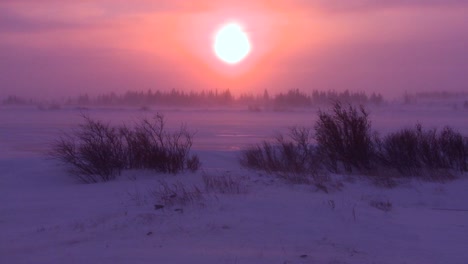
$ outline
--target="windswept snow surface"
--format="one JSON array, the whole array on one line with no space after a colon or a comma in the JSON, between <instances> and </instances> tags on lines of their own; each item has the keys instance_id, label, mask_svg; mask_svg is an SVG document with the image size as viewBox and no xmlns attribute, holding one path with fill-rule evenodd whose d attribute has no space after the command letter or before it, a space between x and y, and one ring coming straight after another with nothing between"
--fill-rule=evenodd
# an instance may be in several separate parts
<instances>
[{"instance_id":1,"label":"windswept snow surface","mask_svg":"<svg viewBox=\"0 0 468 264\"><path fill-rule=\"evenodd\" d=\"M244 263L441 263L468 264L468 180L466 175L455 181L446 183L407 181L392 189L379 188L358 176L332 176L343 183L341 190L325 193L310 185L293 185L263 174L243 169L237 164L238 150L247 145L275 135L294 125L312 125L315 118L315 111L266 112L256 113L234 109L214 110L163 110L172 129L184 121L190 129L197 131L194 148L203 162L202 171L194 174L162 175L149 172L127 171L115 182L86 185L75 182L64 170L44 154L60 131L68 131L80 123L79 110L65 109L57 111L41 111L31 108L0 108L0 263ZM447 107L386 106L370 110L374 127L383 133L420 122L428 127L449 125L468 135L468 112ZM186 187L197 186L204 192L203 198L186 205L178 205L155 210L156 199L150 193L158 189L161 179L169 183L182 182ZM119 109L92 109L86 112L92 117L118 124L135 120L142 116L150 117L152 113L123 108ZM203 174L234 177L243 187L239 194L224 194L205 191L202 179ZM391 202L391 211L382 211L371 204Z\"/></svg>"}]
</instances>

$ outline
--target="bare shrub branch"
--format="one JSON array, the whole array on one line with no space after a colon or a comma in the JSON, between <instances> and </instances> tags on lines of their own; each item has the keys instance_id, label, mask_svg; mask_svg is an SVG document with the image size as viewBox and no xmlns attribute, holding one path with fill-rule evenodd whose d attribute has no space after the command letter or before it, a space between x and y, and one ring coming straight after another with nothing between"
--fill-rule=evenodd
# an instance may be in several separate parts
<instances>
[{"instance_id":1,"label":"bare shrub branch","mask_svg":"<svg viewBox=\"0 0 468 264\"><path fill-rule=\"evenodd\" d=\"M388 178L398 176L418 176L430 180L447 180L454 179L457 172L468 172L468 138L446 126L440 133L436 129L424 130L419 123L414 129L404 129L388 135L382 139L378 134L372 131L368 112L361 106L357 107L350 105L344 107L340 102L336 102L330 112L318 111L319 118L314 127L315 131L313 136L310 129L297 127L291 129L287 136L280 135L273 141L266 141L243 150L240 157L241 165L253 169L262 170L294 183L314 183L318 180L311 180L310 176L318 177L324 174L319 172L324 167L337 174L343 169L349 173L356 170L367 175L377 176L375 182L383 186L393 187L397 183ZM316 141L316 146L312 146L312 135Z\"/></svg>"},{"instance_id":2,"label":"bare shrub branch","mask_svg":"<svg viewBox=\"0 0 468 264\"><path fill-rule=\"evenodd\" d=\"M317 142L318 152L323 156L325 164L332 172L339 172L339 166L342 165L347 172L351 172L355 168L361 170L370 170L374 149L372 140L371 123L368 117L369 115L362 105L358 109L350 104L346 109L340 102L336 102L333 107L331 113L319 111L319 118L315 125L315 139Z\"/></svg>"},{"instance_id":3,"label":"bare shrub branch","mask_svg":"<svg viewBox=\"0 0 468 264\"><path fill-rule=\"evenodd\" d=\"M164 115L157 114L152 121L144 119L133 128L124 125L120 127L112 127L108 124L93 120L89 116L83 115L84 123L79 125L78 129L72 133L63 135L53 144L50 155L66 165L71 173L85 183L93 183L113 180L124 169L150 169L165 173L177 173L187 169L195 172L200 166L199 156L193 155L189 156L193 141L194 133L190 133L184 125L178 130L173 132L166 132Z\"/></svg>"},{"instance_id":4,"label":"bare shrub branch","mask_svg":"<svg viewBox=\"0 0 468 264\"><path fill-rule=\"evenodd\" d=\"M300 175L314 173L319 169L319 164L312 145L311 142L311 131L309 128L299 127L295 127L290 129L288 136L278 135L273 143L266 141L248 148L241 153L240 160L241 165L252 169L263 170L269 173L292 173Z\"/></svg>"},{"instance_id":5,"label":"bare shrub branch","mask_svg":"<svg viewBox=\"0 0 468 264\"><path fill-rule=\"evenodd\" d=\"M84 123L80 125L77 131L71 135L63 135L55 142L50 153L51 156L56 158L68 167L69 172L85 183L93 183L112 180L120 173L124 166L123 155L123 148L118 131L107 124L94 120L83 114Z\"/></svg>"},{"instance_id":6,"label":"bare shrub branch","mask_svg":"<svg viewBox=\"0 0 468 264\"><path fill-rule=\"evenodd\" d=\"M164 116L157 114L152 120L144 119L131 130L127 128L122 128L121 130L124 137L127 150L128 164L130 168L141 169L151 169L166 173L177 173L187 168L195 172L200 166L200 162L197 156L193 155L189 157L189 153L192 146L194 133L190 133L187 129L185 125L182 125L179 130L171 133L166 131Z\"/></svg>"},{"instance_id":7,"label":"bare shrub branch","mask_svg":"<svg viewBox=\"0 0 468 264\"><path fill-rule=\"evenodd\" d=\"M404 129L398 132L392 133L385 137L379 148L379 155L385 165L395 168L403 175L420 176L432 174L435 171L457 170L465 173L468 169L468 150L466 147L466 141L461 134L446 126L439 134L435 129L425 130L418 123L414 129ZM447 175L452 175L449 173L443 173Z\"/></svg>"}]
</instances>

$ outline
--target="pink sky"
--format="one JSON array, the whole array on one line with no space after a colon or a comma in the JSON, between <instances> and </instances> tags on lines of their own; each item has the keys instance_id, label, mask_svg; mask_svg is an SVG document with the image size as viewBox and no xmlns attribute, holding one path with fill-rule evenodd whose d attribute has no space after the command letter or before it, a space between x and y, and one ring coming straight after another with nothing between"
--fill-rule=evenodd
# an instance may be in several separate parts
<instances>
[{"instance_id":1,"label":"pink sky","mask_svg":"<svg viewBox=\"0 0 468 264\"><path fill-rule=\"evenodd\" d=\"M441 90L456 91L468 91L468 0L315 0L272 1L260 0L243 1L219 0L185 1L179 0L140 1L120 0L1 0L0 8L0 96L10 95L52 97L90 93L123 92L128 90L169 89L195 90L228 88L235 93L248 92L259 93L265 89L275 92L295 88L306 91L334 89L340 91L346 89L381 93L390 96L397 96L404 92ZM243 25L251 40L254 50L244 62L234 66L225 65L216 58L212 50L214 32L223 24L234 20Z\"/></svg>"}]
</instances>

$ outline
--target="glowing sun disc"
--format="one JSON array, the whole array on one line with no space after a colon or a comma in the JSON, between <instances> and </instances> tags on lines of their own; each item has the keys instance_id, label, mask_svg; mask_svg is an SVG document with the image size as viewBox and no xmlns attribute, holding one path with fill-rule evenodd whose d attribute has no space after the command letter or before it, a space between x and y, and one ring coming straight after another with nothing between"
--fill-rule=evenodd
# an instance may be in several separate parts
<instances>
[{"instance_id":1,"label":"glowing sun disc","mask_svg":"<svg viewBox=\"0 0 468 264\"><path fill-rule=\"evenodd\" d=\"M247 57L251 50L251 45L249 39L247 35L244 31L241 26L235 23L231 23L224 26L217 32L215 36L214 47L214 51L217 57L221 60L229 64L234 64L238 63Z\"/></svg>"}]
</instances>

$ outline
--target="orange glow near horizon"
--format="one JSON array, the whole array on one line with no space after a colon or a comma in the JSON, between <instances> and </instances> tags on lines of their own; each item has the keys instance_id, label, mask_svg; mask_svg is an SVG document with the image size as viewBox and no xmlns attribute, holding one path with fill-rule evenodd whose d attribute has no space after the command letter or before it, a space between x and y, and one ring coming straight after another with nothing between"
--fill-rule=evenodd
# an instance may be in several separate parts
<instances>
[{"instance_id":1,"label":"orange glow near horizon","mask_svg":"<svg viewBox=\"0 0 468 264\"><path fill-rule=\"evenodd\" d=\"M165 52L164 56L171 54L171 59L183 68L185 73L189 74L191 79L201 87L222 89L229 88L235 93L250 92L257 87L263 85L270 76L283 69L275 68L275 63L300 50L302 46L309 45L310 35L302 33L308 26L303 16L295 14L283 13L276 10L264 9L244 10L220 10L216 12L188 15L181 19L175 19L172 28L173 43ZM250 45L250 53L236 64L229 64L219 58L214 51L216 35L223 27L233 22L237 23L248 37Z\"/></svg>"},{"instance_id":2,"label":"orange glow near horizon","mask_svg":"<svg viewBox=\"0 0 468 264\"><path fill-rule=\"evenodd\" d=\"M459 1L446 1L447 5L432 1L392 1L369 1L359 4L349 1L277 1L255 0L248 1L218 0L117 1L105 0L82 1L30 0L0 1L0 21L0 53L3 63L0 94L10 94L20 90L35 92L34 87L56 92L72 93L157 89L178 89L183 90L230 89L235 94L261 92L265 89L280 91L297 88L376 91L388 89L390 94L397 90L450 88L455 90L466 86L466 43L468 39L466 31L468 5ZM247 57L235 64L229 64L219 59L214 51L214 36L223 26L235 20L247 35L252 48Z\"/></svg>"},{"instance_id":3,"label":"orange glow near horizon","mask_svg":"<svg viewBox=\"0 0 468 264\"><path fill-rule=\"evenodd\" d=\"M214 8L207 12L150 12L116 17L103 23L87 27L77 27L67 30L54 30L43 32L37 36L30 34L14 34L10 38L18 38L18 43L26 43L37 47L41 45L46 49L89 49L97 54L103 51L102 60L114 57L123 64L116 63L104 68L109 72L116 71L122 64L131 65L133 70L155 79L161 76L172 82L161 81L161 85L182 89L230 89L235 94L249 92L260 89L273 78L278 78L289 71L281 66L282 60L292 55L300 54L305 48L316 47L309 42L320 38L319 29L313 27L312 34L309 20L311 16L305 16L298 12L287 11L273 6L254 6L246 5L233 8ZM222 45L216 48L216 34L225 26L235 22L241 29L233 30L237 35L240 31L248 37L248 41L240 34L239 42L242 48L234 52L236 56L230 57L229 44L234 41L229 37L219 41ZM323 23L320 28L325 28Z\"/></svg>"}]
</instances>

